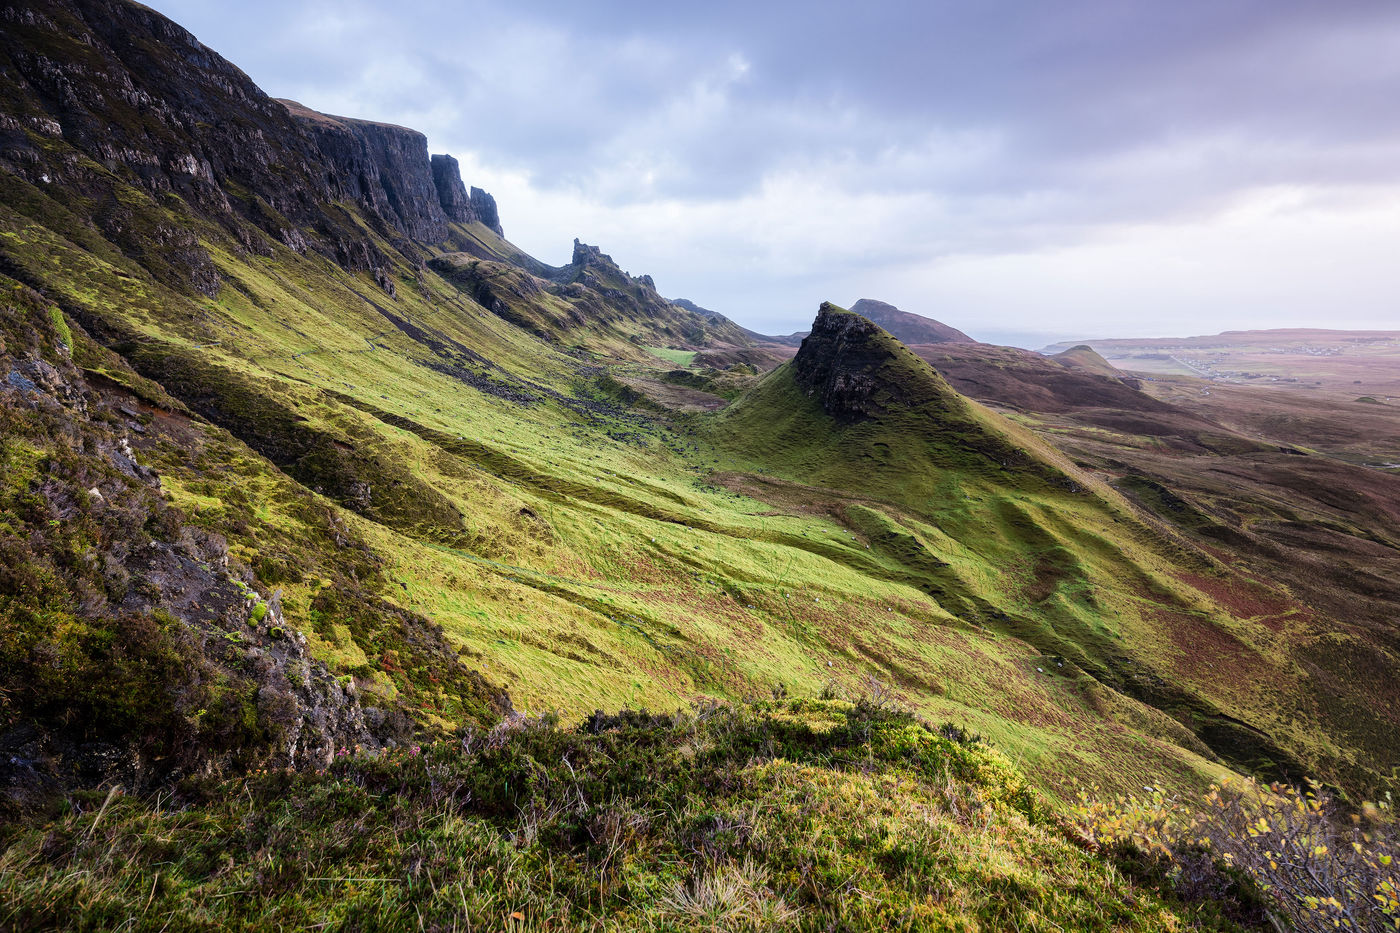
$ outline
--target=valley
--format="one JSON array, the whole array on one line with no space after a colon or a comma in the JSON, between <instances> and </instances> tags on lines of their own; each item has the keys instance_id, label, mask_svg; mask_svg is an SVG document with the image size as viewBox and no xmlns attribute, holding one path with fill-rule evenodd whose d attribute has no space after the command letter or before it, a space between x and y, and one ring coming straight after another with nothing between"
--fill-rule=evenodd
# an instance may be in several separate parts
<instances>
[{"instance_id":1,"label":"valley","mask_svg":"<svg viewBox=\"0 0 1400 933\"><path fill-rule=\"evenodd\" d=\"M1104 887L1122 866L1065 827L1079 792L1202 795L1229 778L1324 785L1355 808L1400 789L1400 465L1400 343L1391 335L1231 337L1223 342L1094 341L1045 355L977 343L953 328L872 299L816 307L808 333L771 339L682 300L576 238L568 265L548 266L506 239L510 215L413 129L328 115L272 98L179 26L137 3L49 0L9 16L0 50L0 463L0 730L4 888L18 906L0 924L62 927L68 904L97 928L134 915L137 899L87 840L127 849L146 899L192 929L253 922L232 895L256 888L278 923L402 928L419 897L443 930L459 906L433 878L453 876L466 918L567 915L575 928L639 928L633 909L676 929L695 919L672 891L729 878L764 925L996 929L1047 914L1081 929L1261 928L1247 892L1193 899L1172 888L1166 867L1143 869L1134 893ZM221 827L218 842L178 857L162 848L199 812ZM406 887L377 901L342 869L400 877ZM832 895L858 876L887 903ZM393 844L373 853L356 842L356 819ZM932 863L962 880L930 894ZM295 863L302 836L314 841L315 870ZM121 831L96 828L110 803ZM910 848L867 841L898 831Z\"/></svg>"}]
</instances>

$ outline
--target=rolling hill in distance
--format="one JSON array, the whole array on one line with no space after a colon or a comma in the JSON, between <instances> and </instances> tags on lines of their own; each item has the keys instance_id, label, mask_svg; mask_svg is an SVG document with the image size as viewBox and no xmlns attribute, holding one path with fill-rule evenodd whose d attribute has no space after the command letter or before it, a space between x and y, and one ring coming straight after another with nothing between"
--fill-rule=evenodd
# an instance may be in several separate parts
<instances>
[{"instance_id":1,"label":"rolling hill in distance","mask_svg":"<svg viewBox=\"0 0 1400 933\"><path fill-rule=\"evenodd\" d=\"M0 10L0 820L0 928L687 929L1265 929L1281 908L1255 879L1198 850L1200 882L1083 821L1079 792L1197 799L1228 778L1317 785L1378 834L1400 770L1400 334L1263 331L1186 340L1091 341L1037 352L978 343L954 328L873 299L817 307L808 333L770 338L684 299L576 238L568 265L548 266L507 240L511 214L413 129L325 114L273 97L171 20L128 0L46 0Z\"/></svg>"}]
</instances>

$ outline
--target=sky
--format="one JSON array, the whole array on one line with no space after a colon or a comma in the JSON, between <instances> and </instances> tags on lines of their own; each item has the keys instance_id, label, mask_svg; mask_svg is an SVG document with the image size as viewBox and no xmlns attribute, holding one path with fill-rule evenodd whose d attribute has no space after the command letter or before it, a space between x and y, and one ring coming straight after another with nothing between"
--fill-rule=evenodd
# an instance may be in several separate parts
<instances>
[{"instance_id":1,"label":"sky","mask_svg":"<svg viewBox=\"0 0 1400 933\"><path fill-rule=\"evenodd\" d=\"M574 237L599 245L632 274L650 273L668 298L686 297L767 334L806 329L820 302L876 298L943 321L980 339L1032 347L1067 338L1200 334L1230 329L1300 326L1400 329L1400 4L1392 0L935 0L855 3L727 0L680 4L638 0L333 0L154 0L152 4L240 67L267 92L326 112L411 126L461 161L464 180L496 195L507 238L547 263L567 263Z\"/></svg>"}]
</instances>

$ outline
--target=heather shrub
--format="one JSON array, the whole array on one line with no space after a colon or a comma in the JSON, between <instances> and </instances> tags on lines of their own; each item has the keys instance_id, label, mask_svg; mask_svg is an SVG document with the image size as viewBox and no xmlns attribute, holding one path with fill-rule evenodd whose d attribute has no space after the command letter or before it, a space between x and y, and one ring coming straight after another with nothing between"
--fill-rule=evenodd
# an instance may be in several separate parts
<instances>
[{"instance_id":1,"label":"heather shrub","mask_svg":"<svg viewBox=\"0 0 1400 933\"><path fill-rule=\"evenodd\" d=\"M1214 786L1199 800L1177 799L1149 787L1147 796L1098 799L1083 793L1074 813L1086 847L1109 852L1129 863L1149 866L1164 875L1185 899L1234 900L1247 906L1251 886L1262 898L1262 905L1276 927L1306 931L1342 930L1372 932L1400 930L1400 838L1388 806L1346 812L1333 797L1315 782L1302 789L1277 784L1261 785L1252 781L1228 781Z\"/></svg>"}]
</instances>

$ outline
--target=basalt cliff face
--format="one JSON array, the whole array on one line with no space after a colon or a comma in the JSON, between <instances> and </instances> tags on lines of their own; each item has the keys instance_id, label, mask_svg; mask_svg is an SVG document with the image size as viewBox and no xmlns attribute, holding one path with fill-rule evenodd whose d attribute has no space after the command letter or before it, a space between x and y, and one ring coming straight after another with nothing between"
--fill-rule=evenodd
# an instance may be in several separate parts
<instances>
[{"instance_id":1,"label":"basalt cliff face","mask_svg":"<svg viewBox=\"0 0 1400 933\"><path fill-rule=\"evenodd\" d=\"M435 154L431 158L434 181L440 205L449 220L461 223L480 222L500 236L504 236L495 199L483 189L473 186L468 193L462 182L459 165L456 159L447 154Z\"/></svg>"},{"instance_id":2,"label":"basalt cliff face","mask_svg":"<svg viewBox=\"0 0 1400 933\"><path fill-rule=\"evenodd\" d=\"M424 135L397 126L320 115L298 104L271 99L234 66L201 44L192 34L149 9L119 0L89 2L19 3L5 7L0 45L0 93L7 104L0 118L0 168L64 201L77 217L93 216L103 235L129 255L159 269L166 284L213 297L219 291L219 273L191 224L177 225L122 196L119 182L181 198L181 208L218 229L234 249L267 255L273 240L300 252L316 251L348 270L385 270L385 245L416 261L423 257L423 245L461 240L450 225L480 223L501 234L494 199L478 188L468 194L450 156L430 160ZM341 205L353 203L381 240L370 238Z\"/></svg>"},{"instance_id":3,"label":"basalt cliff face","mask_svg":"<svg viewBox=\"0 0 1400 933\"><path fill-rule=\"evenodd\" d=\"M851 421L870 417L878 413L881 407L875 396L879 383L876 372L888 359L889 349L878 340L881 330L875 323L825 302L821 307L812 328L792 362L794 378L806 392L819 398L825 411L835 418Z\"/></svg>"}]
</instances>

